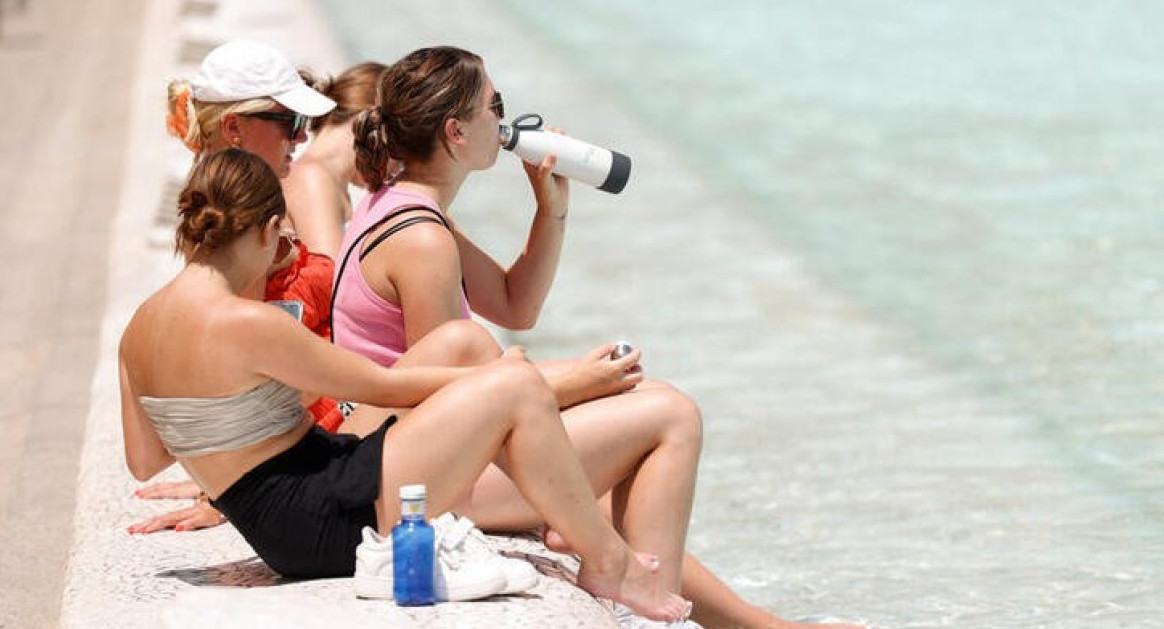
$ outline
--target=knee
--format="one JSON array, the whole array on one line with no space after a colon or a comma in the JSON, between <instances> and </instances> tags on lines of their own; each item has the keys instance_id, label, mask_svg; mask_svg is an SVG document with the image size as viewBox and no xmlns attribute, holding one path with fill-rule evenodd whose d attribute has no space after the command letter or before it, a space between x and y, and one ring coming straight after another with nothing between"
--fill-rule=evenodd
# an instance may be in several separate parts
<instances>
[{"instance_id":1,"label":"knee","mask_svg":"<svg viewBox=\"0 0 1164 629\"><path fill-rule=\"evenodd\" d=\"M701 449L703 441L703 420L702 413L697 403L690 396L668 383L659 383L655 390L656 396L656 403L660 405L659 416L665 418L664 432L669 439L682 441Z\"/></svg>"},{"instance_id":2,"label":"knee","mask_svg":"<svg viewBox=\"0 0 1164 629\"><path fill-rule=\"evenodd\" d=\"M540 412L544 412L546 408L557 411L557 400L545 379L537 368L527 361L516 359L503 359L491 363L487 368L489 382L485 385L497 395L503 398L517 410L535 409Z\"/></svg>"},{"instance_id":3,"label":"knee","mask_svg":"<svg viewBox=\"0 0 1164 629\"><path fill-rule=\"evenodd\" d=\"M456 366L464 366L479 365L500 355L500 348L489 331L479 324L471 320L465 319L446 322L434 330L429 334L435 334L448 353L449 364Z\"/></svg>"}]
</instances>

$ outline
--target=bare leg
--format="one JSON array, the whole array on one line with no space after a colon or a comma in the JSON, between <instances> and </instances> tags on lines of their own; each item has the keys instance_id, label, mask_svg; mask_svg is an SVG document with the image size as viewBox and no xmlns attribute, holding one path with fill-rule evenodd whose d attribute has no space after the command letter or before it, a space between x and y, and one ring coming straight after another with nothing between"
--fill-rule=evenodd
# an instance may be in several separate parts
<instances>
[{"instance_id":1,"label":"bare leg","mask_svg":"<svg viewBox=\"0 0 1164 629\"><path fill-rule=\"evenodd\" d=\"M683 568L684 594L700 602L693 607L692 619L707 629L730 629L738 627L755 628L780 627L796 627L797 623L789 623L749 603L738 596L693 556L688 555L684 561ZM818 629L821 625L814 625Z\"/></svg>"},{"instance_id":2,"label":"bare leg","mask_svg":"<svg viewBox=\"0 0 1164 629\"><path fill-rule=\"evenodd\" d=\"M632 424L649 431L665 431L670 422L692 422L692 408L685 408L689 401L678 400L674 409L656 399L652 403L626 405L622 398L662 389L664 398L673 401L671 386L648 379L631 392L605 399L615 403L602 406L619 425L612 436L598 429L600 443L586 451L579 447L578 429L591 415L593 402L585 403L563 412L563 419L596 494L602 496L605 509L610 510L611 490L633 469L645 450L643 443L659 442L658 433L634 443L622 433ZM684 553L681 572L682 595L694 602L693 617L707 629L722 627L795 627L797 623L789 623L743 600L690 553ZM459 502L457 510L471 517L486 530L532 530L545 522L522 497L510 479L496 465L489 465L467 499ZM502 351L488 332L475 323L463 321L440 326L409 349L397 364L479 364L499 355ZM569 371L573 359L537 363L538 368L547 375ZM378 427L390 411L362 407L356 411L368 413L366 432ZM548 545L557 550L573 552L557 534L551 531L547 538ZM640 449L638 455L627 455L625 450L611 451L602 439L611 439L617 448ZM657 547L632 543L632 547L642 550ZM642 402L658 393L631 399ZM672 561L664 561L663 566L674 566Z\"/></svg>"},{"instance_id":3,"label":"bare leg","mask_svg":"<svg viewBox=\"0 0 1164 629\"><path fill-rule=\"evenodd\" d=\"M483 364L501 355L501 349L488 331L478 324L469 320L454 320L438 326L411 347L399 358L393 367L401 367L425 365L470 366ZM407 409L388 409L361 404L340 426L339 432L364 436L379 427L390 414L403 416Z\"/></svg>"},{"instance_id":4,"label":"bare leg","mask_svg":"<svg viewBox=\"0 0 1164 629\"><path fill-rule=\"evenodd\" d=\"M694 603L691 619L706 629L861 629L860 625L802 623L785 620L744 600L719 579L692 554L686 553L683 562L681 595ZM574 552L552 528L545 531L546 547L559 552L569 553ZM604 509L609 512L610 494L599 499Z\"/></svg>"},{"instance_id":5,"label":"bare leg","mask_svg":"<svg viewBox=\"0 0 1164 629\"><path fill-rule=\"evenodd\" d=\"M389 431L385 441L381 498L377 502L378 522L384 534L398 518L398 504L382 497L395 495L401 484L426 483L428 503L435 514L449 509L495 458L528 500L581 556L582 564L578 577L579 586L596 595L619 601L645 616L666 621L683 617L688 610L686 601L672 592L663 576L647 570L600 512L582 466L575 455L557 413L557 402L537 370L524 361L500 360L438 391Z\"/></svg>"},{"instance_id":6,"label":"bare leg","mask_svg":"<svg viewBox=\"0 0 1164 629\"><path fill-rule=\"evenodd\" d=\"M471 366L482 364L501 355L502 350L490 333L480 325L470 320L453 320L440 325L411 346L398 360L394 367L425 365Z\"/></svg>"},{"instance_id":7,"label":"bare leg","mask_svg":"<svg viewBox=\"0 0 1164 629\"><path fill-rule=\"evenodd\" d=\"M595 494L602 495L613 489L617 505L613 521L615 526L635 549L657 555L661 562L660 571L675 589L679 589L683 551L702 436L700 414L688 398L668 385L655 383L640 390L579 405L564 412L563 419L572 444L582 463ZM520 530L538 527L543 521L520 497L513 485L496 467L487 470L475 486L468 500L458 505L458 511L470 516L486 530Z\"/></svg>"}]
</instances>

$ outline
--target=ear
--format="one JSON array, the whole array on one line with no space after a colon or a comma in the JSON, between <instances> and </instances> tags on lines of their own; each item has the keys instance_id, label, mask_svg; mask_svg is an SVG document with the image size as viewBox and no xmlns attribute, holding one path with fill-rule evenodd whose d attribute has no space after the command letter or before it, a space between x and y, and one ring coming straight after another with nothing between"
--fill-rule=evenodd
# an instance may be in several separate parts
<instances>
[{"instance_id":1,"label":"ear","mask_svg":"<svg viewBox=\"0 0 1164 629\"><path fill-rule=\"evenodd\" d=\"M260 244L265 247L271 243L277 241L281 232L281 221L280 217L276 215L269 218L260 231L259 229L260 239Z\"/></svg>"},{"instance_id":2,"label":"ear","mask_svg":"<svg viewBox=\"0 0 1164 629\"><path fill-rule=\"evenodd\" d=\"M226 113L220 120L220 129L223 140L227 146L233 146L237 147L242 135L241 117L236 113Z\"/></svg>"},{"instance_id":3,"label":"ear","mask_svg":"<svg viewBox=\"0 0 1164 629\"><path fill-rule=\"evenodd\" d=\"M460 121L455 118L448 118L444 124L444 131L446 139L449 143L464 144L464 132Z\"/></svg>"}]
</instances>

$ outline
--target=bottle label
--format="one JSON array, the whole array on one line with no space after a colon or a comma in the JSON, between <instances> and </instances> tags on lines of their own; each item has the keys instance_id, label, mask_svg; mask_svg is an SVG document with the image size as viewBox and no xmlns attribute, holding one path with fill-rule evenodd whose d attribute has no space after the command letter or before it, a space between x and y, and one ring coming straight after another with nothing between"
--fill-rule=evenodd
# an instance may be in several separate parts
<instances>
[{"instance_id":1,"label":"bottle label","mask_svg":"<svg viewBox=\"0 0 1164 629\"><path fill-rule=\"evenodd\" d=\"M403 500L401 507L401 516L424 516L425 506L424 501Z\"/></svg>"}]
</instances>

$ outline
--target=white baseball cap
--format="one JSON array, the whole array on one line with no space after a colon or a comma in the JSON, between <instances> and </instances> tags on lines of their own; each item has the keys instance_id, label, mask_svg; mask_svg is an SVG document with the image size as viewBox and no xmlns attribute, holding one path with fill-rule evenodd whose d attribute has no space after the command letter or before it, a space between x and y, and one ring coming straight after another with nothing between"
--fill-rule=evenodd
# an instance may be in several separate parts
<instances>
[{"instance_id":1,"label":"white baseball cap","mask_svg":"<svg viewBox=\"0 0 1164 629\"><path fill-rule=\"evenodd\" d=\"M269 97L296 113L314 117L328 113L336 106L335 102L307 85L284 55L273 47L252 41L237 40L222 44L210 52L203 61L198 72L190 81L195 99L206 102L231 102L263 97Z\"/></svg>"}]
</instances>

